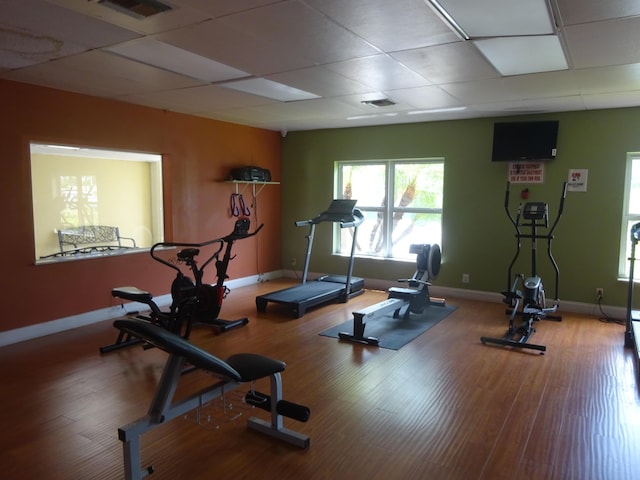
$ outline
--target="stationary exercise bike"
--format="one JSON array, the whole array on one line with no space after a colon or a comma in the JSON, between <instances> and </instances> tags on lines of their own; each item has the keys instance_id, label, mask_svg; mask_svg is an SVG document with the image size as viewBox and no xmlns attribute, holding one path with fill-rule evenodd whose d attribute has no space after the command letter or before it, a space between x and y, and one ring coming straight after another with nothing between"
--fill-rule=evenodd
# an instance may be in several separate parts
<instances>
[{"instance_id":1,"label":"stationary exercise bike","mask_svg":"<svg viewBox=\"0 0 640 480\"><path fill-rule=\"evenodd\" d=\"M237 220L231 233L224 237L197 244L189 243L161 242L154 244L150 251L151 258L177 272L171 286L171 303L168 310L162 310L153 299L152 294L133 286L120 287L112 289L112 296L146 305L149 309L148 315L137 315L138 317L152 322L181 337L188 339L194 325L201 324L212 326L219 333L248 324L248 317L235 320L223 320L218 317L224 299L230 290L224 283L228 277L227 272L229 261L236 257L231 255L232 248L235 241L256 235L263 228L261 224L254 232L249 233L250 219L242 218ZM100 347L100 352L105 353L131 345L140 343L140 339L126 332L121 330L114 344ZM217 282L213 285L203 283L204 270L214 259L217 273ZM185 247L177 252L174 263L157 255L158 248ZM201 248L217 244L217 248L199 267L197 258ZM188 274L180 267L185 266Z\"/></svg>"},{"instance_id":2,"label":"stationary exercise bike","mask_svg":"<svg viewBox=\"0 0 640 480\"><path fill-rule=\"evenodd\" d=\"M504 208L506 213L516 232L517 247L515 255L508 269L508 285L511 284L508 290L502 292L504 297L503 302L509 306L506 313L510 315L508 330L502 338L481 337L481 342L506 346L537 350L543 355L547 346L530 343L529 339L535 332L534 323L542 319L557 321L561 321L562 317L554 314L559 307L558 300L559 269L551 250L553 234L562 215L567 191L567 182L563 186L556 220L549 230L548 204L541 202L529 202L519 205L515 220L509 210L509 182L507 185ZM539 239L547 241L547 253L555 273L555 296L554 305L546 307L546 298L542 280L537 271L537 243ZM523 238L531 241L531 276L526 277L522 274L518 274L512 277L512 269L519 255ZM530 229L530 233L526 234L521 232L521 227L526 227ZM539 233L539 228L548 229L546 234Z\"/></svg>"},{"instance_id":3,"label":"stationary exercise bike","mask_svg":"<svg viewBox=\"0 0 640 480\"><path fill-rule=\"evenodd\" d=\"M338 337L343 340L375 346L379 346L379 339L371 336L365 337L364 332L367 321L373 320L393 312L393 318L408 319L411 313L416 314L422 314L425 308L431 305L445 306L445 301L441 299L434 299L430 297L429 288L431 280L435 279L440 271L441 259L441 251L438 244L411 244L410 253L416 254L417 270L411 278L398 280L398 282L407 283L409 288L399 287L390 287L388 299L353 313L354 318L353 333L345 332L339 332Z\"/></svg>"}]
</instances>

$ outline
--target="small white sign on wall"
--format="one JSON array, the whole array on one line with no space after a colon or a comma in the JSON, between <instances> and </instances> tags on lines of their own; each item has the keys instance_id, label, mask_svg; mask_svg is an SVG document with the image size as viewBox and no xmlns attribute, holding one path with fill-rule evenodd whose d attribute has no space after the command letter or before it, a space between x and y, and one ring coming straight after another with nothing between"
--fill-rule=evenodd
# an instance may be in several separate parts
<instances>
[{"instance_id":1,"label":"small white sign on wall","mask_svg":"<svg viewBox=\"0 0 640 480\"><path fill-rule=\"evenodd\" d=\"M543 162L509 162L509 170L508 174L510 183L544 183L544 166Z\"/></svg>"},{"instance_id":2,"label":"small white sign on wall","mask_svg":"<svg viewBox=\"0 0 640 480\"><path fill-rule=\"evenodd\" d=\"M587 190L588 169L570 169L568 176L568 182L567 186L569 191L574 192L586 192Z\"/></svg>"}]
</instances>

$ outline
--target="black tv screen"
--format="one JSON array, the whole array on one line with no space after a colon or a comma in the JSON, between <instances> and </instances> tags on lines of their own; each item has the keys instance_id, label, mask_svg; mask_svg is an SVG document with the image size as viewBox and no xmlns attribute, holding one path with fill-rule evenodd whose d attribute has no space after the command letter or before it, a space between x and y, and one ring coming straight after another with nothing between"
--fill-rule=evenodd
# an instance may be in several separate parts
<instances>
[{"instance_id":1,"label":"black tv screen","mask_svg":"<svg viewBox=\"0 0 640 480\"><path fill-rule=\"evenodd\" d=\"M496 162L509 161L523 161L532 160L543 161L555 159L559 125L559 121L536 121L534 122L498 122L494 124L493 138L492 161Z\"/></svg>"}]
</instances>

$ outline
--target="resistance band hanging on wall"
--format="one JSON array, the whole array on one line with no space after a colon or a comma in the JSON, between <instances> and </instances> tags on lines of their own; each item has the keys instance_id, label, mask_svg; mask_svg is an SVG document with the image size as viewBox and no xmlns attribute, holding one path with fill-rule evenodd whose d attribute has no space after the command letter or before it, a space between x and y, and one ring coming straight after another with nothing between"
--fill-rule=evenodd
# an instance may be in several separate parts
<instances>
[{"instance_id":1,"label":"resistance band hanging on wall","mask_svg":"<svg viewBox=\"0 0 640 480\"><path fill-rule=\"evenodd\" d=\"M231 215L235 217L242 217L240 216L248 217L251 215L251 211L246 205L242 194L236 193L232 193L230 199L230 207Z\"/></svg>"}]
</instances>

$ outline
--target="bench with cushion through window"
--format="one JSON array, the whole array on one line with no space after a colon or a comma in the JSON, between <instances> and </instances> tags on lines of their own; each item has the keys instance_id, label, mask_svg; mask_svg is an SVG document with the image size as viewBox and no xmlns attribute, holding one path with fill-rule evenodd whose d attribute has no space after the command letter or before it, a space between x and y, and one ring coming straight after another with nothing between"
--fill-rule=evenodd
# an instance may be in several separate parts
<instances>
[{"instance_id":1,"label":"bench with cushion through window","mask_svg":"<svg viewBox=\"0 0 640 480\"><path fill-rule=\"evenodd\" d=\"M60 251L51 256L62 256L92 253L131 248L136 248L136 243L134 238L121 236L118 227L113 226L95 225L88 225L70 228L64 228L57 231ZM124 239L127 244L122 244Z\"/></svg>"}]
</instances>

